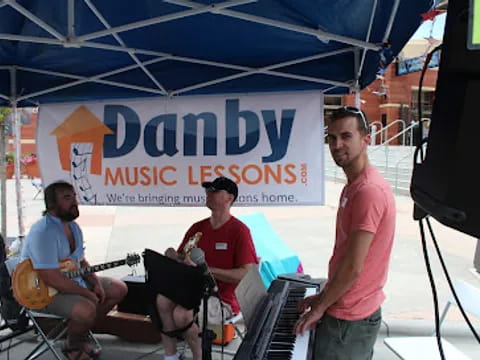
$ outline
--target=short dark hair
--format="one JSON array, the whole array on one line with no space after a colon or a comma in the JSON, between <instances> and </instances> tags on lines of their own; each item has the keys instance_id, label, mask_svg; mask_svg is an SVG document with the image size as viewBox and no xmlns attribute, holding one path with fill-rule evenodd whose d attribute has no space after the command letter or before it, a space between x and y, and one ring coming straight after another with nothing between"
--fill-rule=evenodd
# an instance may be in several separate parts
<instances>
[{"instance_id":1,"label":"short dark hair","mask_svg":"<svg viewBox=\"0 0 480 360\"><path fill-rule=\"evenodd\" d=\"M57 203L57 190L72 190L74 189L73 185L65 181L58 181L48 185L44 190L44 197L45 209L42 214L45 216Z\"/></svg>"},{"instance_id":2,"label":"short dark hair","mask_svg":"<svg viewBox=\"0 0 480 360\"><path fill-rule=\"evenodd\" d=\"M357 120L357 127L360 132L364 135L368 135L370 133L368 120L366 114L361 110L355 107L351 106L344 106L334 110L331 115L329 121L330 124L338 120L348 117L355 117Z\"/></svg>"}]
</instances>

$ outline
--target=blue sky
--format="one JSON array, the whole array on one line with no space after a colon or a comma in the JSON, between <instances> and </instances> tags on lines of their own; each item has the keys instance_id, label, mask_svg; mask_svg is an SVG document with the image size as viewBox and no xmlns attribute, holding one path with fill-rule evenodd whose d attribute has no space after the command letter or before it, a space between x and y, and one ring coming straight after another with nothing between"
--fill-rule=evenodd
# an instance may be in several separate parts
<instances>
[{"instance_id":1,"label":"blue sky","mask_svg":"<svg viewBox=\"0 0 480 360\"><path fill-rule=\"evenodd\" d=\"M412 38L422 38L426 37L426 38L430 37L430 33L432 32L432 37L438 39L443 39L443 33L445 25L446 13L438 15L433 21L427 21L421 24L417 31L413 34ZM431 29L433 25L433 30Z\"/></svg>"}]
</instances>

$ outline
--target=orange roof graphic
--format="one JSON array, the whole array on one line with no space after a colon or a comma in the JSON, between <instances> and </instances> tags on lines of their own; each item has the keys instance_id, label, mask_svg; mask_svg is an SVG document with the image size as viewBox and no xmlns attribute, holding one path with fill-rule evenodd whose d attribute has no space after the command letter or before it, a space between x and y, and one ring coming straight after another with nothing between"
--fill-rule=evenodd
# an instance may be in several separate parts
<instances>
[{"instance_id":1,"label":"orange roof graphic","mask_svg":"<svg viewBox=\"0 0 480 360\"><path fill-rule=\"evenodd\" d=\"M71 114L55 129L50 133L57 137L57 144L61 165L63 170L67 171L71 171L71 158L70 156L72 144L87 143L92 143L91 163L90 174L102 175L103 144L104 134L113 134L112 130L106 126L85 106L81 105Z\"/></svg>"},{"instance_id":2,"label":"orange roof graphic","mask_svg":"<svg viewBox=\"0 0 480 360\"><path fill-rule=\"evenodd\" d=\"M85 106L81 105L71 114L67 117L63 123L59 125L56 129L51 132L51 135L54 135L58 137L69 136L83 132L89 130L94 130L95 134L113 134L112 130L106 126Z\"/></svg>"}]
</instances>

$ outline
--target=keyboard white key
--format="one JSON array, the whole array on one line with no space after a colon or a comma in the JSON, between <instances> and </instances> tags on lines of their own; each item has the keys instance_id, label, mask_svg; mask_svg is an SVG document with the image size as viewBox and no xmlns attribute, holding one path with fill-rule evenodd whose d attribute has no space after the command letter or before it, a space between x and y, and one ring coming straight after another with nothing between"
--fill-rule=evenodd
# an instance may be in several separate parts
<instances>
[{"instance_id":1,"label":"keyboard white key","mask_svg":"<svg viewBox=\"0 0 480 360\"><path fill-rule=\"evenodd\" d=\"M297 335L295 340L294 347L291 359L294 360L303 360L307 359L308 346L310 337L310 331L308 330L301 335ZM316 287L306 287L305 297L316 294Z\"/></svg>"}]
</instances>

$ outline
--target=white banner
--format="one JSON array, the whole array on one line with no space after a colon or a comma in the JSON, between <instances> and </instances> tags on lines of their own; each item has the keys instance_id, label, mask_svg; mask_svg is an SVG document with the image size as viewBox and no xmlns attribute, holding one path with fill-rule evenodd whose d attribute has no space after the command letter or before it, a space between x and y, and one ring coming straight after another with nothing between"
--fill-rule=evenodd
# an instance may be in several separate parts
<instances>
[{"instance_id":1,"label":"white banner","mask_svg":"<svg viewBox=\"0 0 480 360\"><path fill-rule=\"evenodd\" d=\"M81 204L128 205L187 206L204 205L205 194L200 184L220 176L229 177L239 185L238 205L258 206L271 205L320 205L324 203L323 96L317 92L297 92L292 93L216 96L201 96L131 100L113 100L90 103L44 105L40 106L37 135L37 148L42 179L45 185L61 179L74 183Z\"/></svg>"}]
</instances>

